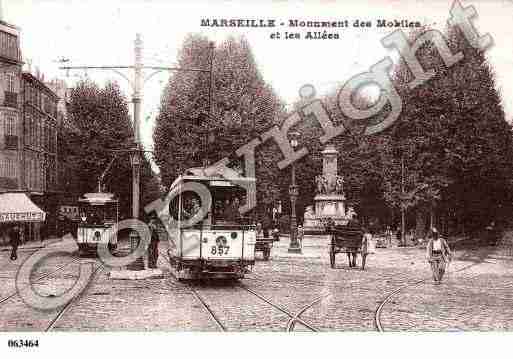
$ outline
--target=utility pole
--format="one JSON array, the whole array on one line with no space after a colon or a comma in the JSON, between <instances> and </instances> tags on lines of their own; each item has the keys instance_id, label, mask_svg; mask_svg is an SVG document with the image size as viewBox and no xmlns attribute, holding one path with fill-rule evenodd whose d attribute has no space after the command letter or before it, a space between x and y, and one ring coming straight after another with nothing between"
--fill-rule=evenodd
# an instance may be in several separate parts
<instances>
[{"instance_id":1,"label":"utility pole","mask_svg":"<svg viewBox=\"0 0 513 359\"><path fill-rule=\"evenodd\" d=\"M210 77L209 102L209 117L212 117L213 89L213 69L214 45L211 41L209 48L211 52L210 63L210 69L170 67L154 66L144 66L142 59L143 42L139 33L137 33L134 45L134 64L127 66L71 66L59 67L63 70L108 70L116 73L127 80L132 89L134 143L130 153L130 160L132 168L132 216L135 220L139 218L140 204L140 172L143 150L140 139L140 132L141 106L143 95L143 85L154 76L163 71L187 71L209 73ZM137 231L132 231L130 235L130 243L131 251L134 251L138 245L139 238ZM140 257L131 269L138 270L144 269L144 261ZM133 77L132 79L125 75L121 70L133 70ZM144 70L151 70L148 74L144 74Z\"/></svg>"},{"instance_id":2,"label":"utility pole","mask_svg":"<svg viewBox=\"0 0 513 359\"><path fill-rule=\"evenodd\" d=\"M404 158L404 154L402 154L401 157L401 192L402 196L401 205L401 243L404 247L405 243L405 205L404 201L405 191L405 175Z\"/></svg>"},{"instance_id":3,"label":"utility pole","mask_svg":"<svg viewBox=\"0 0 513 359\"><path fill-rule=\"evenodd\" d=\"M209 96L208 107L209 105L208 114L208 119L211 119L213 115L213 101L214 75L213 71L214 53L214 46L213 42L210 42L210 49L211 53L210 58L210 77ZM206 143L205 148L205 156L203 160L203 166L206 167L209 165L209 144L211 140L210 137L210 132L208 126L208 122L206 122L205 134L204 143Z\"/></svg>"}]
</instances>

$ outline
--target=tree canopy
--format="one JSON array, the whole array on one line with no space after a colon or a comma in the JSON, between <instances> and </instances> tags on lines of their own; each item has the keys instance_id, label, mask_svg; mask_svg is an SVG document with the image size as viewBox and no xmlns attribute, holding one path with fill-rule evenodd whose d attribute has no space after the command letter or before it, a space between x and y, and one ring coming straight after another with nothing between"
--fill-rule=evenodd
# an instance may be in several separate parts
<instances>
[{"instance_id":1,"label":"tree canopy","mask_svg":"<svg viewBox=\"0 0 513 359\"><path fill-rule=\"evenodd\" d=\"M188 168L202 165L203 159L207 158L211 164L225 157L230 158L234 167L244 168L239 158L234 155L235 151L276 123L283 110L283 105L271 87L264 80L259 71L248 43L244 38L232 37L215 46L212 66L213 74L212 98L210 98L210 72L179 71L173 74L168 83L163 95L154 133L155 160L160 169L164 186L169 186L175 178ZM275 160L280 155L271 143L265 143L256 150L257 199L259 204L269 204L279 197L278 181L279 173ZM209 39L199 35L189 35L184 42L178 58L178 65L184 69L210 69L211 49Z\"/></svg>"},{"instance_id":2,"label":"tree canopy","mask_svg":"<svg viewBox=\"0 0 513 359\"><path fill-rule=\"evenodd\" d=\"M129 158L127 153L122 154L114 151L131 148L133 140L133 132L126 99L121 93L117 84L109 83L101 87L91 81L86 80L78 83L70 92L69 102L67 106L67 124L63 125L59 133L59 151L61 162L61 181L64 191L76 199L85 193L98 191L97 181L114 157L117 156L105 177L103 183L105 190L115 193L120 198L120 208L123 216L129 216L131 203L131 179L131 174ZM144 158L141 173L142 201L143 205L158 196L158 187L154 174L148 161Z\"/></svg>"},{"instance_id":3,"label":"tree canopy","mask_svg":"<svg viewBox=\"0 0 513 359\"><path fill-rule=\"evenodd\" d=\"M322 98L335 125L343 123L351 130L330 141L339 151L338 170L345 178L346 197L365 221L378 220L378 224L396 224L401 207L413 214L418 236L422 236L428 224L440 225L444 231L463 231L476 229L506 213L512 202L513 141L511 125L506 121L499 92L496 87L493 71L483 51L473 48L457 28L449 27L444 33L452 53L463 52L463 58L450 67L446 67L434 43L427 41L415 54L425 70L435 70L435 76L411 90L408 85L413 76L405 62L401 61L393 67L393 82L401 97L403 110L394 125L381 133L369 136L361 135L365 123L346 118L337 105L337 91ZM154 135L156 162L160 167L164 184L168 185L186 168L201 165L201 160L207 156L212 163L226 156L236 162L232 152L273 125L280 125L288 115L271 87L263 81L246 40L230 38L215 47L213 95L211 103L209 93L210 78L208 73L180 71L171 77L164 93ZM289 213L288 188L290 181L290 167L279 171L276 164L283 157L274 141L268 141L257 148L257 199L263 207L281 197L285 213ZM309 154L295 163L299 187L298 212L300 217L305 206L313 204L315 193L314 177L322 172L322 145L319 140L323 130L317 122L304 120L294 130L299 130L301 147L308 147ZM209 68L211 58L208 38L191 34L184 42L178 61L182 68ZM370 107L373 101L360 94L355 99L358 108ZM386 114L386 108L368 121L380 121ZM427 28L410 33L412 43Z\"/></svg>"}]
</instances>

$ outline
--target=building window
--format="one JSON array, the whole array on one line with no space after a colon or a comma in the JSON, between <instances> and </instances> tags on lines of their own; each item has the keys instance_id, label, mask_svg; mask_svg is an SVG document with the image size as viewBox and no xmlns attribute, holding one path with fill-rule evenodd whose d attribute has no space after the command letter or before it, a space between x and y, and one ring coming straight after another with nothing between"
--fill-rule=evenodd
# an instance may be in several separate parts
<instances>
[{"instance_id":1,"label":"building window","mask_svg":"<svg viewBox=\"0 0 513 359\"><path fill-rule=\"evenodd\" d=\"M0 177L8 178L12 178L15 179L17 175L17 163L15 159L7 157L3 157L5 158L0 158Z\"/></svg>"},{"instance_id":2,"label":"building window","mask_svg":"<svg viewBox=\"0 0 513 359\"><path fill-rule=\"evenodd\" d=\"M18 126L17 118L16 114L8 113L0 119L0 125L1 129L0 134L4 136L5 149L17 150L18 146L18 130L17 126Z\"/></svg>"},{"instance_id":3,"label":"building window","mask_svg":"<svg viewBox=\"0 0 513 359\"><path fill-rule=\"evenodd\" d=\"M44 159L41 159L39 162L39 187L40 191L44 191L45 189L45 163Z\"/></svg>"},{"instance_id":4,"label":"building window","mask_svg":"<svg viewBox=\"0 0 513 359\"><path fill-rule=\"evenodd\" d=\"M40 147L40 120L38 117L35 121L35 140L34 138L35 147L38 148Z\"/></svg>"},{"instance_id":5,"label":"building window","mask_svg":"<svg viewBox=\"0 0 513 359\"><path fill-rule=\"evenodd\" d=\"M29 164L28 167L29 177L28 175L29 181L29 187L31 190L34 189L35 185L35 181L34 180L35 176L34 171L34 160L32 156L31 156L29 161L28 164Z\"/></svg>"},{"instance_id":6,"label":"building window","mask_svg":"<svg viewBox=\"0 0 513 359\"><path fill-rule=\"evenodd\" d=\"M18 108L18 101L16 85L16 74L12 72L5 72L4 75L4 82L5 86L4 97L4 106L9 107Z\"/></svg>"},{"instance_id":7,"label":"building window","mask_svg":"<svg viewBox=\"0 0 513 359\"><path fill-rule=\"evenodd\" d=\"M17 92L15 84L16 84L16 80L15 82L16 77L15 73L11 72L7 72L4 74L5 78L6 91L14 93Z\"/></svg>"},{"instance_id":8,"label":"building window","mask_svg":"<svg viewBox=\"0 0 513 359\"><path fill-rule=\"evenodd\" d=\"M10 114L6 116L5 121L5 130L4 130L6 135L15 136L17 136L18 131L17 130L17 126L16 115Z\"/></svg>"},{"instance_id":9,"label":"building window","mask_svg":"<svg viewBox=\"0 0 513 359\"><path fill-rule=\"evenodd\" d=\"M34 111L34 116L32 119L31 128L30 126L31 138L31 145L32 147L36 147L36 130L37 118L35 113Z\"/></svg>"},{"instance_id":10,"label":"building window","mask_svg":"<svg viewBox=\"0 0 513 359\"><path fill-rule=\"evenodd\" d=\"M15 60L19 60L18 44L17 37L14 35L1 31L0 34L0 54L5 57Z\"/></svg>"}]
</instances>

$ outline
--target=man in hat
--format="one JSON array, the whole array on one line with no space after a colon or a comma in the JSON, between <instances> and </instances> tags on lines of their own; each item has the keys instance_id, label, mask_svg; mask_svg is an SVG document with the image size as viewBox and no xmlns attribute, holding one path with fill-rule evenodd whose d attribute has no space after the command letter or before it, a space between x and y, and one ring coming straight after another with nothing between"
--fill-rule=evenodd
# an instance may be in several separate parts
<instances>
[{"instance_id":1,"label":"man in hat","mask_svg":"<svg viewBox=\"0 0 513 359\"><path fill-rule=\"evenodd\" d=\"M299 245L300 248L304 247L303 246L304 233L304 229L303 229L302 225L298 225L297 230L297 241Z\"/></svg>"},{"instance_id":2,"label":"man in hat","mask_svg":"<svg viewBox=\"0 0 513 359\"><path fill-rule=\"evenodd\" d=\"M158 247L160 239L158 233L158 221L156 217L152 216L149 223L149 227L151 236L150 244L148 250L148 267L153 269L157 269L158 254L159 256Z\"/></svg>"},{"instance_id":3,"label":"man in hat","mask_svg":"<svg viewBox=\"0 0 513 359\"><path fill-rule=\"evenodd\" d=\"M440 236L436 228L433 227L430 232L431 232L430 238L426 248L427 252L426 255L431 267L435 284L440 284L441 281L445 272L446 267L449 263L451 259L452 255L450 248L445 239Z\"/></svg>"},{"instance_id":4,"label":"man in hat","mask_svg":"<svg viewBox=\"0 0 513 359\"><path fill-rule=\"evenodd\" d=\"M20 236L19 229L17 225L14 225L9 232L10 242L10 243L12 247L10 259L14 261L15 260L17 260L17 250L20 244Z\"/></svg>"}]
</instances>

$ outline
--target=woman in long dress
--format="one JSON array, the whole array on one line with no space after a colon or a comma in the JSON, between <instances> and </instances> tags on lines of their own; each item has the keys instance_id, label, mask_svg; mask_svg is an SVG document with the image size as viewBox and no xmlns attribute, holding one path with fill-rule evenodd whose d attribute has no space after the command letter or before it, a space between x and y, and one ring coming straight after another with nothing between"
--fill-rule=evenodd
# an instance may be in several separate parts
<instances>
[{"instance_id":1,"label":"woman in long dress","mask_svg":"<svg viewBox=\"0 0 513 359\"><path fill-rule=\"evenodd\" d=\"M433 277L435 284L440 284L446 269L446 267L450 261L452 256L452 253L448 244L446 240L440 236L436 228L431 228L431 237L426 247L427 253L426 253L429 264L430 262Z\"/></svg>"}]
</instances>

